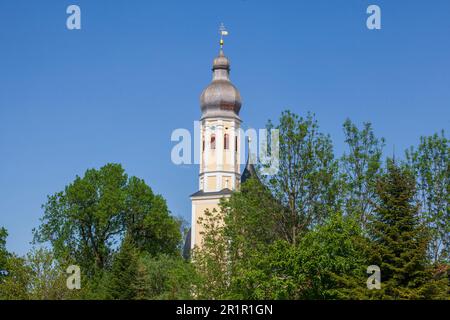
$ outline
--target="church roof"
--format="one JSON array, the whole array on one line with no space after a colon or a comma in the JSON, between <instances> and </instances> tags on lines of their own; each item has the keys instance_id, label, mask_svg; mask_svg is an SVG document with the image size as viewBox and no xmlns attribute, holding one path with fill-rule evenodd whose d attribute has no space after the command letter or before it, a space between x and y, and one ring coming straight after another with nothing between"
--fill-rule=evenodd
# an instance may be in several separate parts
<instances>
[{"instance_id":1,"label":"church roof","mask_svg":"<svg viewBox=\"0 0 450 320\"><path fill-rule=\"evenodd\" d=\"M254 165L253 164L254 154L253 156L251 155L250 142L249 137L247 141L249 145L246 163L245 168L241 176L241 183L243 183L249 179L253 177L260 181L258 177L257 172Z\"/></svg>"},{"instance_id":2,"label":"church roof","mask_svg":"<svg viewBox=\"0 0 450 320\"><path fill-rule=\"evenodd\" d=\"M183 256L186 260L190 258L191 244L191 229L190 227L188 232L187 232L185 241L183 249Z\"/></svg>"},{"instance_id":3,"label":"church roof","mask_svg":"<svg viewBox=\"0 0 450 320\"><path fill-rule=\"evenodd\" d=\"M257 179L259 179L257 175L256 170L253 164L248 164L248 162L245 168L241 177L241 183L243 183L249 179L253 177Z\"/></svg>"},{"instance_id":4,"label":"church roof","mask_svg":"<svg viewBox=\"0 0 450 320\"><path fill-rule=\"evenodd\" d=\"M190 196L191 197L211 196L226 195L230 195L234 192L233 191L227 188L224 188L224 189L214 192L205 192L202 190L200 190Z\"/></svg>"},{"instance_id":5,"label":"church roof","mask_svg":"<svg viewBox=\"0 0 450 320\"><path fill-rule=\"evenodd\" d=\"M241 183L243 183L249 179L253 177L259 180L256 170L254 166L249 160L249 158L247 158L247 161L246 166L241 176Z\"/></svg>"}]
</instances>

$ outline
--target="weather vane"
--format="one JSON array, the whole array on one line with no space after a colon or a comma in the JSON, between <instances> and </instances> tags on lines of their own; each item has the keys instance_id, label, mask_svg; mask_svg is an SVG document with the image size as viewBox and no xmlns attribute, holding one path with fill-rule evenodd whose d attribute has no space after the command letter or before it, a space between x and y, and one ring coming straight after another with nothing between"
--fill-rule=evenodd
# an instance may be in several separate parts
<instances>
[{"instance_id":1,"label":"weather vane","mask_svg":"<svg viewBox=\"0 0 450 320\"><path fill-rule=\"evenodd\" d=\"M224 43L223 37L228 35L228 32L225 27L223 23L222 22L219 28L219 32L221 36L220 41L220 46L222 50Z\"/></svg>"}]
</instances>

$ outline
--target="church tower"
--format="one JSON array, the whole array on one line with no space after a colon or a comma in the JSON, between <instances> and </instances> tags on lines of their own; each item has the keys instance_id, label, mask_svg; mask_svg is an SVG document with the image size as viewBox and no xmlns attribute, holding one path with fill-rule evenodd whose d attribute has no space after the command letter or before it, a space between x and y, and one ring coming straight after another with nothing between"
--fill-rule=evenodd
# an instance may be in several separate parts
<instances>
[{"instance_id":1,"label":"church tower","mask_svg":"<svg viewBox=\"0 0 450 320\"><path fill-rule=\"evenodd\" d=\"M200 128L200 167L198 187L199 191L191 195L192 207L192 215L190 241L190 248L202 248L202 226L198 223L198 219L203 216L207 208L211 213L214 209L219 210L219 202L221 198L230 196L233 190L238 190L241 178L240 171L240 128L241 120L239 116L241 105L241 99L239 91L230 81L230 61L223 53L223 40L221 39L219 55L214 59L212 69L212 81L203 91L200 98L201 111Z\"/></svg>"}]
</instances>

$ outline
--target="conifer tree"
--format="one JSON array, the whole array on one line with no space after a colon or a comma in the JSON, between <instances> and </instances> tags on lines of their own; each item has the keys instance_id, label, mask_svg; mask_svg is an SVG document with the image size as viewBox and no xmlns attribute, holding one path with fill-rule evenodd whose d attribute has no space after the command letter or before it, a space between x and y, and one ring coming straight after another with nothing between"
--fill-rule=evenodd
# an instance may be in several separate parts
<instances>
[{"instance_id":1,"label":"conifer tree","mask_svg":"<svg viewBox=\"0 0 450 320\"><path fill-rule=\"evenodd\" d=\"M376 298L391 299L416 299L427 298L424 293L426 284L430 279L430 275L427 269L427 251L428 237L427 230L420 224L418 216L418 206L414 203L415 187L415 180L412 174L406 168L401 168L393 161L389 160L387 164L387 172L378 181L376 188L377 202L375 206L375 213L372 219L369 229L373 242L373 246L370 255L371 264L378 265L381 270L381 290L372 290Z\"/></svg>"},{"instance_id":2,"label":"conifer tree","mask_svg":"<svg viewBox=\"0 0 450 320\"><path fill-rule=\"evenodd\" d=\"M115 256L113 262L111 270L107 278L106 295L109 299L124 300L130 300L136 298L136 284L138 273L138 260L139 256L137 251L134 247L129 237L126 237L124 240L120 250Z\"/></svg>"}]
</instances>

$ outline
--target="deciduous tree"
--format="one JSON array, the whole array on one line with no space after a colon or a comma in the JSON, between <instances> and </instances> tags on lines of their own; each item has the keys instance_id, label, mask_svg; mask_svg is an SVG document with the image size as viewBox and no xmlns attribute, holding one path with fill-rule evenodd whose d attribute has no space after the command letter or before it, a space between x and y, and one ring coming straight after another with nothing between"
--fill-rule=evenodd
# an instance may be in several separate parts
<instances>
[{"instance_id":1,"label":"deciduous tree","mask_svg":"<svg viewBox=\"0 0 450 320\"><path fill-rule=\"evenodd\" d=\"M448 262L450 258L450 140L446 139L443 130L440 135L436 134L428 137L422 137L419 145L417 149L411 147L406 153L408 163L416 175L418 194L417 200L421 202L421 217L430 229L432 237L429 246L429 254L433 262Z\"/></svg>"},{"instance_id":2,"label":"deciduous tree","mask_svg":"<svg viewBox=\"0 0 450 320\"><path fill-rule=\"evenodd\" d=\"M375 189L376 181L382 170L382 163L381 159L384 145L384 138L378 139L375 135L371 123L364 123L362 129L358 129L348 118L344 124L345 142L349 150L341 157L341 169L344 183L343 196L345 200L345 209L348 214L353 215L358 219L363 229L365 228L367 221L373 210L371 203L375 196Z\"/></svg>"},{"instance_id":3,"label":"deciduous tree","mask_svg":"<svg viewBox=\"0 0 450 320\"><path fill-rule=\"evenodd\" d=\"M83 273L92 278L97 271L102 271L110 266L114 248L118 246L125 233L130 236L130 240L140 250L145 250L153 254L160 253L177 253L181 237L178 221L171 217L163 198L159 196L155 196L149 186L142 180L135 177L128 178L120 164L108 164L98 170L94 169L87 170L83 177L78 177L62 191L48 197L47 203L43 206L44 212L40 227L34 232L36 242L50 242L56 258L79 265Z\"/></svg>"}]
</instances>

